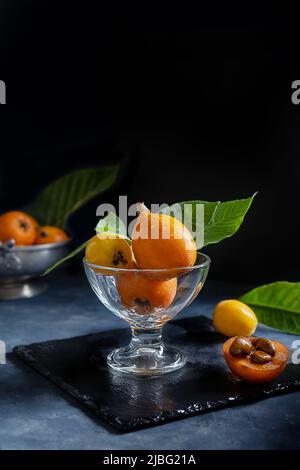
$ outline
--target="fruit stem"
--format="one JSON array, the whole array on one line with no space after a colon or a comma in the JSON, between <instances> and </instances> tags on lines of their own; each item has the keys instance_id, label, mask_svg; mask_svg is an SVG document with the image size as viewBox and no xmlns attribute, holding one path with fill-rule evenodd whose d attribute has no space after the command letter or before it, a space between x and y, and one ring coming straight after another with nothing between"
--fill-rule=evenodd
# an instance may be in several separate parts
<instances>
[{"instance_id":1,"label":"fruit stem","mask_svg":"<svg viewBox=\"0 0 300 470\"><path fill-rule=\"evenodd\" d=\"M138 202L136 205L137 214L140 215L142 213L150 213L150 211L143 202Z\"/></svg>"}]
</instances>

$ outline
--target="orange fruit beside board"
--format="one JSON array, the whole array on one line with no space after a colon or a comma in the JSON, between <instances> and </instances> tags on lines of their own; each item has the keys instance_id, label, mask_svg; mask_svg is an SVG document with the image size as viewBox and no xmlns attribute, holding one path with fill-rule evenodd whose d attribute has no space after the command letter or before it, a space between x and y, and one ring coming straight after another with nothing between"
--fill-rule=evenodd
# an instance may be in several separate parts
<instances>
[{"instance_id":1,"label":"orange fruit beside board","mask_svg":"<svg viewBox=\"0 0 300 470\"><path fill-rule=\"evenodd\" d=\"M288 350L282 343L273 340L272 343L274 345L275 351L269 362L262 364L258 364L251 361L248 356L244 357L234 356L230 353L230 347L232 344L238 337L232 337L225 342L223 346L224 360L225 358L226 363L235 376L247 382L256 383L262 383L271 381L281 374L285 368L288 360ZM255 338L248 338L251 342L255 341Z\"/></svg>"}]
</instances>

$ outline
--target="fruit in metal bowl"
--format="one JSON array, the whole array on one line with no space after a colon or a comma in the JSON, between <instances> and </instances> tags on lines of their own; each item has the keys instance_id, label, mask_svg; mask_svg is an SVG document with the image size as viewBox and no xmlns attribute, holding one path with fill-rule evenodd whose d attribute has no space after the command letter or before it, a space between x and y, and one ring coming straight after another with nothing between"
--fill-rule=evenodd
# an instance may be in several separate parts
<instances>
[{"instance_id":1,"label":"fruit in metal bowl","mask_svg":"<svg viewBox=\"0 0 300 470\"><path fill-rule=\"evenodd\" d=\"M25 213L20 211L11 211L7 212L0 216L0 242L5 243L12 239L15 241L16 245L20 246L24 246L31 245L35 242L36 236L36 232L38 224L32 217Z\"/></svg>"},{"instance_id":2,"label":"fruit in metal bowl","mask_svg":"<svg viewBox=\"0 0 300 470\"><path fill-rule=\"evenodd\" d=\"M13 240L16 246L30 246L36 244L45 244L60 243L69 239L69 238L65 231L55 226L48 226L40 227L37 221L30 215L21 211L10 211L0 215L0 241L4 244L11 240Z\"/></svg>"},{"instance_id":3,"label":"fruit in metal bowl","mask_svg":"<svg viewBox=\"0 0 300 470\"><path fill-rule=\"evenodd\" d=\"M37 233L36 239L35 240L35 244L44 244L59 243L69 239L68 235L61 229L57 227L53 226L45 226L43 227L39 227Z\"/></svg>"}]
</instances>

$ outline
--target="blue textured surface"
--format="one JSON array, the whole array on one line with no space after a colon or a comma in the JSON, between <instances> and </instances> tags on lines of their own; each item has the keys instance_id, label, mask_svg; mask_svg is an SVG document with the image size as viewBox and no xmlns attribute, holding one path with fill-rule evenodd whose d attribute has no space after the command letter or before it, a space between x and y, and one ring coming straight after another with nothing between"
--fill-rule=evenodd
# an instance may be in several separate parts
<instances>
[{"instance_id":1,"label":"blue textured surface","mask_svg":"<svg viewBox=\"0 0 300 470\"><path fill-rule=\"evenodd\" d=\"M23 363L8 356L7 365L0 365L0 449L197 449L291 449L300 448L300 392L274 397L258 402L217 411L126 434L119 434L108 429L102 422L90 416L65 394ZM0 339L5 341L8 352L16 345L42 341L50 339L70 337L120 327L123 323L101 305L91 290L83 274L74 274L61 272L49 279L49 289L38 297L29 300L11 301L0 301ZM234 297L244 292L243 288L223 283L208 282L200 296L180 317L203 314L211 317L214 304L222 298ZM286 334L286 344L290 348L293 337ZM269 330L267 334L276 339L276 331ZM266 329L260 326L260 334L266 334Z\"/></svg>"}]
</instances>

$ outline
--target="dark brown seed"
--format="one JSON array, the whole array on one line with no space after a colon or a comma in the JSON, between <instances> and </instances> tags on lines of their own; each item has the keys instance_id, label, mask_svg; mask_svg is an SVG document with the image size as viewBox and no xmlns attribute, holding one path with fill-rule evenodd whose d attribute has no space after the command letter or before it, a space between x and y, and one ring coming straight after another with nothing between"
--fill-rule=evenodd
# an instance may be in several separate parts
<instances>
[{"instance_id":1,"label":"dark brown seed","mask_svg":"<svg viewBox=\"0 0 300 470\"><path fill-rule=\"evenodd\" d=\"M264 352L272 356L274 356L276 351L274 344L269 340L266 338L255 338L255 339L253 343L256 349Z\"/></svg>"},{"instance_id":2,"label":"dark brown seed","mask_svg":"<svg viewBox=\"0 0 300 470\"><path fill-rule=\"evenodd\" d=\"M127 265L128 263L127 259L126 259L121 251L117 251L113 259L113 263L116 267L119 264Z\"/></svg>"},{"instance_id":3,"label":"dark brown seed","mask_svg":"<svg viewBox=\"0 0 300 470\"><path fill-rule=\"evenodd\" d=\"M232 343L229 349L230 354L234 356L239 356L244 357L250 354L253 348L251 341L246 337L237 337Z\"/></svg>"},{"instance_id":4,"label":"dark brown seed","mask_svg":"<svg viewBox=\"0 0 300 470\"><path fill-rule=\"evenodd\" d=\"M148 299L144 299L136 298L134 301L137 306L148 308L152 306L151 305Z\"/></svg>"},{"instance_id":5,"label":"dark brown seed","mask_svg":"<svg viewBox=\"0 0 300 470\"><path fill-rule=\"evenodd\" d=\"M256 350L251 356L251 360L253 363L260 364L264 364L268 363L272 360L272 356L263 351L259 350Z\"/></svg>"}]
</instances>

